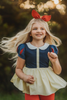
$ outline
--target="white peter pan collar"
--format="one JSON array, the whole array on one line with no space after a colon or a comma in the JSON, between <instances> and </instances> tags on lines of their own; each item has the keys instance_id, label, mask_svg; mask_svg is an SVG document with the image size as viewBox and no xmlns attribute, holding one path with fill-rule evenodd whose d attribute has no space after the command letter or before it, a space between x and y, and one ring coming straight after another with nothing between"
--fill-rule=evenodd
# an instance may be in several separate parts
<instances>
[{"instance_id":1,"label":"white peter pan collar","mask_svg":"<svg viewBox=\"0 0 67 100\"><path fill-rule=\"evenodd\" d=\"M27 43L26 43L29 48L32 49L37 49L38 48L42 50L45 50L49 45L50 44L46 43L42 46L41 47L37 47L33 45L29 42Z\"/></svg>"}]
</instances>

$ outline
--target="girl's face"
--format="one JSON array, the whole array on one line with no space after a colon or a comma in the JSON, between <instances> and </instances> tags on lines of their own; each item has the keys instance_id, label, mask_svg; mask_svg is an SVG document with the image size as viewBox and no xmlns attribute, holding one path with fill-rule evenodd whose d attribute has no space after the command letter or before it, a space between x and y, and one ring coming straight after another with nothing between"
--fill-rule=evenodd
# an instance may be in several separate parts
<instances>
[{"instance_id":1,"label":"girl's face","mask_svg":"<svg viewBox=\"0 0 67 100\"><path fill-rule=\"evenodd\" d=\"M47 34L45 29L42 24L41 24L37 22L33 24L32 27L30 37L31 35L33 39L39 40L43 40L45 38L46 34Z\"/></svg>"}]
</instances>

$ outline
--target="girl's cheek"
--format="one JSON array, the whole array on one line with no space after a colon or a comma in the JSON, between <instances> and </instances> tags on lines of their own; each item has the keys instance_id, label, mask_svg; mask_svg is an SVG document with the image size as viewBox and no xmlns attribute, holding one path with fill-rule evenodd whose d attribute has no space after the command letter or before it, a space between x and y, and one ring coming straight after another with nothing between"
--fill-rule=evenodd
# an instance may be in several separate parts
<instances>
[{"instance_id":1,"label":"girl's cheek","mask_svg":"<svg viewBox=\"0 0 67 100\"><path fill-rule=\"evenodd\" d=\"M36 32L34 31L36 30L32 30L32 33Z\"/></svg>"},{"instance_id":2,"label":"girl's cheek","mask_svg":"<svg viewBox=\"0 0 67 100\"><path fill-rule=\"evenodd\" d=\"M41 31L42 33L46 33L46 31L42 30Z\"/></svg>"},{"instance_id":3,"label":"girl's cheek","mask_svg":"<svg viewBox=\"0 0 67 100\"><path fill-rule=\"evenodd\" d=\"M46 31L43 32L46 33Z\"/></svg>"},{"instance_id":4,"label":"girl's cheek","mask_svg":"<svg viewBox=\"0 0 67 100\"><path fill-rule=\"evenodd\" d=\"M34 34L37 32L35 30L31 32Z\"/></svg>"}]
</instances>

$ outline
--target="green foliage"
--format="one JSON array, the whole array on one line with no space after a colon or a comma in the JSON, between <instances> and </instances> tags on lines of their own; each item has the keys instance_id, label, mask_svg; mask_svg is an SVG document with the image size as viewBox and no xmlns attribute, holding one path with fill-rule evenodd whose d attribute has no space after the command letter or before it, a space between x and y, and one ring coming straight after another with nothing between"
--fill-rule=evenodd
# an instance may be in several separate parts
<instances>
[{"instance_id":1,"label":"green foliage","mask_svg":"<svg viewBox=\"0 0 67 100\"><path fill-rule=\"evenodd\" d=\"M24 100L24 94L23 93L17 94L13 93L15 94L0 94L0 100Z\"/></svg>"},{"instance_id":2,"label":"green foliage","mask_svg":"<svg viewBox=\"0 0 67 100\"><path fill-rule=\"evenodd\" d=\"M45 3L50 0L36 0L34 1L38 4L41 2Z\"/></svg>"},{"instance_id":3,"label":"green foliage","mask_svg":"<svg viewBox=\"0 0 67 100\"><path fill-rule=\"evenodd\" d=\"M4 69L6 73L6 75L9 75L11 71L11 68L8 66L7 65Z\"/></svg>"},{"instance_id":4,"label":"green foliage","mask_svg":"<svg viewBox=\"0 0 67 100\"><path fill-rule=\"evenodd\" d=\"M16 92L9 94L4 93L6 94L0 93L0 100L25 100L25 98L24 94L20 92L21 93L14 93ZM55 96L55 100L67 100L67 87L66 89L62 89L56 92Z\"/></svg>"},{"instance_id":5,"label":"green foliage","mask_svg":"<svg viewBox=\"0 0 67 100\"><path fill-rule=\"evenodd\" d=\"M8 29L8 24L6 23L4 23L3 26L4 29Z\"/></svg>"},{"instance_id":6,"label":"green foliage","mask_svg":"<svg viewBox=\"0 0 67 100\"><path fill-rule=\"evenodd\" d=\"M2 17L0 14L0 26L3 22Z\"/></svg>"},{"instance_id":7,"label":"green foliage","mask_svg":"<svg viewBox=\"0 0 67 100\"><path fill-rule=\"evenodd\" d=\"M50 22L48 22L48 23L50 27L51 32L54 33L54 32L57 33L60 29L61 28L60 24L54 21Z\"/></svg>"},{"instance_id":8,"label":"green foliage","mask_svg":"<svg viewBox=\"0 0 67 100\"><path fill-rule=\"evenodd\" d=\"M55 100L67 100L67 87L63 89L60 89L60 90L56 92Z\"/></svg>"}]
</instances>

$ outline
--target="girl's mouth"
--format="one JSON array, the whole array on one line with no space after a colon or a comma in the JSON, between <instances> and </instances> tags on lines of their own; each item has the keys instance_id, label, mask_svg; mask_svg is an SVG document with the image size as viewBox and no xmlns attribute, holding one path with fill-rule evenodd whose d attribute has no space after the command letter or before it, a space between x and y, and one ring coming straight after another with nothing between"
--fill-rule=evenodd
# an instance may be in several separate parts
<instances>
[{"instance_id":1,"label":"girl's mouth","mask_svg":"<svg viewBox=\"0 0 67 100\"><path fill-rule=\"evenodd\" d=\"M42 34L36 34L36 36L42 36Z\"/></svg>"}]
</instances>

